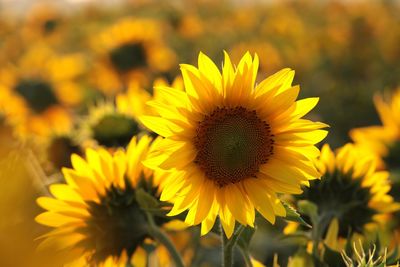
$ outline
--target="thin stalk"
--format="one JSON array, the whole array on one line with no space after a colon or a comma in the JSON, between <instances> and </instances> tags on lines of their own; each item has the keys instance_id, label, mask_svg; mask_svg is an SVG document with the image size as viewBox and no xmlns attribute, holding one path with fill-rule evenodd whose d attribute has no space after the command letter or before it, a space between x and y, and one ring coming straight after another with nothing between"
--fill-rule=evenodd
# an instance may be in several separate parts
<instances>
[{"instance_id":1,"label":"thin stalk","mask_svg":"<svg viewBox=\"0 0 400 267\"><path fill-rule=\"evenodd\" d=\"M245 228L244 226L240 225L238 227L229 240L228 238L227 238L224 232L222 225L220 223L220 231L222 247L222 266L225 267L232 267L233 265L233 250L238 240L242 233Z\"/></svg>"},{"instance_id":2,"label":"thin stalk","mask_svg":"<svg viewBox=\"0 0 400 267\"><path fill-rule=\"evenodd\" d=\"M233 265L232 257L233 247L229 245L228 246L229 241L225 234L221 224L220 231L222 247L222 261L221 263L222 267L232 267Z\"/></svg>"},{"instance_id":3,"label":"thin stalk","mask_svg":"<svg viewBox=\"0 0 400 267\"><path fill-rule=\"evenodd\" d=\"M146 212L147 218L148 218L150 234L157 240L166 247L176 266L177 267L184 267L184 264L182 259L179 253L174 245L168 236L156 225L152 216L152 215Z\"/></svg>"},{"instance_id":4,"label":"thin stalk","mask_svg":"<svg viewBox=\"0 0 400 267\"><path fill-rule=\"evenodd\" d=\"M248 250L240 246L239 247L239 248L244 260L247 267L253 267L253 266L250 255Z\"/></svg>"}]
</instances>

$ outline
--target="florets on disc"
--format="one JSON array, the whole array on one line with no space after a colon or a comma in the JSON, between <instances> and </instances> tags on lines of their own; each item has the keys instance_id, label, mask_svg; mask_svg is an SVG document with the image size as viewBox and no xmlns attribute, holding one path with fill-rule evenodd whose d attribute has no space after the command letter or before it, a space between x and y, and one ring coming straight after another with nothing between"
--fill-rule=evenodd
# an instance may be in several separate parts
<instances>
[{"instance_id":1,"label":"florets on disc","mask_svg":"<svg viewBox=\"0 0 400 267\"><path fill-rule=\"evenodd\" d=\"M193 142L198 152L194 161L204 172L207 178L212 180L215 184L221 187L231 183L237 183L244 179L251 177L255 177L261 165L266 163L269 157L273 152L273 142L269 125L265 122L259 119L255 111L250 111L243 107L227 108L217 108L209 115L205 116L196 129L196 136Z\"/></svg>"},{"instance_id":2,"label":"florets on disc","mask_svg":"<svg viewBox=\"0 0 400 267\"><path fill-rule=\"evenodd\" d=\"M232 234L236 220L243 225L254 226L255 209L273 224L276 216L285 216L285 210L276 193L301 193L301 184L307 184L309 180L317 178L319 174L312 162L320 151L313 146L326 136L325 124L302 119L316 104L319 99L313 98L296 101L299 91L299 86L291 86L294 74L293 70L285 69L275 74L256 85L258 66L258 56L252 57L248 52L235 67L226 53L222 73L208 57L200 52L198 67L182 64L181 68L185 91L167 87L156 88L158 96L148 104L159 114L155 116L142 116L141 121L145 126L164 137L153 156L145 164L151 168L168 170L171 175L167 180L160 199L175 203L169 215L175 215L189 209L185 222L193 225L202 223L202 234L206 233L213 227L217 215L228 237Z\"/></svg>"}]
</instances>

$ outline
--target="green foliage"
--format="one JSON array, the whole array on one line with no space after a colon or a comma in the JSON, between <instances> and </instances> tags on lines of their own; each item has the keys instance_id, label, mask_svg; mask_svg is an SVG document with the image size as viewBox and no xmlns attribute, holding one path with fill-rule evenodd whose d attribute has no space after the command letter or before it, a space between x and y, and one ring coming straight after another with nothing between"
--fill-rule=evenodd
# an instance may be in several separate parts
<instances>
[{"instance_id":1,"label":"green foliage","mask_svg":"<svg viewBox=\"0 0 400 267\"><path fill-rule=\"evenodd\" d=\"M281 201L286 211L286 215L285 220L289 221L296 222L306 227L311 228L311 225L310 225L306 222L304 220L298 212L291 206L287 203L283 201Z\"/></svg>"}]
</instances>

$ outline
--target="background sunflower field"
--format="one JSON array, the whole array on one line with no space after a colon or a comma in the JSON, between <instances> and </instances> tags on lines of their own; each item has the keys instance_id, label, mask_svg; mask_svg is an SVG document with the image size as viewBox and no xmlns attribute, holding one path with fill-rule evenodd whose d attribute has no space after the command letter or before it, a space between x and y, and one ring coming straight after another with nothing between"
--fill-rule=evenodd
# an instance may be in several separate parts
<instances>
[{"instance_id":1,"label":"background sunflower field","mask_svg":"<svg viewBox=\"0 0 400 267\"><path fill-rule=\"evenodd\" d=\"M161 88L169 86L183 92L185 87L178 64L197 65L200 51L209 56L221 69L225 50L236 66L247 51L259 58L257 83L287 66L297 72L293 84L301 85L300 98L319 97L319 104L305 118L329 124L329 133L322 143L328 143L315 166L322 174L321 183L311 183L311 187L299 196L280 194L280 199L297 210L287 207L288 221L281 218L273 225L256 217L257 231L247 230L238 242L240 249L234 250L234 265L239 266L385 266L398 262L400 218L400 124L400 23L400 0L371 1L310 0L264 1L221 1L201 0L179 1L134 0L114 1L3 1L0 7L0 266L87 266L82 263L66 265L67 255L60 255L55 245L40 245L49 229L35 221L36 216L49 208L38 204L37 197L50 195L49 186L64 181L63 168L77 169L70 159L73 154L89 158L88 150L105 151L117 157L119 150L129 147L133 137L160 139L140 119L142 115L155 116L156 112L146 103L154 99L165 105ZM220 242L215 229L203 238L198 227L186 227L162 218L163 229L173 230L169 236L187 266L220 266ZM134 265L175 266L166 248L146 239L143 243L145 262L135 259ZM348 205L356 205L358 220L345 219L322 216L320 210L335 209L342 206L346 215ZM162 196L163 178L155 173L141 184L153 198ZM122 255L118 262L107 262L94 266L129 266ZM340 188L342 184L324 178L350 180L348 187ZM158 209L165 213L166 206L157 199ZM336 199L349 197L348 202L344 204ZM240 252L253 255L247 259ZM151 188L154 179L158 188ZM133 152L135 160L140 157ZM364 161L360 158L371 155Z\"/></svg>"}]
</instances>

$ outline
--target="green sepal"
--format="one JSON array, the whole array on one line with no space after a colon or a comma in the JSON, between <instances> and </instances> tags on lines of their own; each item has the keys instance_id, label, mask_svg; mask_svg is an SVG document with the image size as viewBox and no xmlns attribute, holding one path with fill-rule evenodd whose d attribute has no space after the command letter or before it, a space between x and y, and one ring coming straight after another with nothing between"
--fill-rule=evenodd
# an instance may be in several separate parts
<instances>
[{"instance_id":1,"label":"green sepal","mask_svg":"<svg viewBox=\"0 0 400 267\"><path fill-rule=\"evenodd\" d=\"M158 209L160 205L158 200L141 188L137 188L135 193L136 197L136 201L138 202L140 207L145 210L149 210Z\"/></svg>"},{"instance_id":2,"label":"green sepal","mask_svg":"<svg viewBox=\"0 0 400 267\"><path fill-rule=\"evenodd\" d=\"M286 211L286 216L284 219L284 220L294 222L296 222L306 227L311 228L313 227L306 222L304 220L298 212L291 206L287 203L283 201L281 201Z\"/></svg>"}]
</instances>

